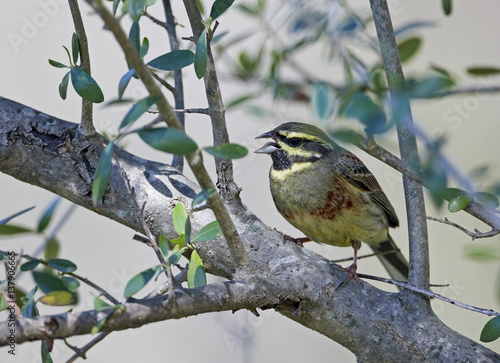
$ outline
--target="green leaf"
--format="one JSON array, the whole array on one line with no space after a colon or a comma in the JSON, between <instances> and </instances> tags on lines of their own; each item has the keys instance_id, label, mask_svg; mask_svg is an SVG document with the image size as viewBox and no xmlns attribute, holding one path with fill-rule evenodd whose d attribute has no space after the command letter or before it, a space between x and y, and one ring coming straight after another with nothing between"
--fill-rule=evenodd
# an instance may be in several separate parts
<instances>
[{"instance_id":1,"label":"green leaf","mask_svg":"<svg viewBox=\"0 0 500 363\"><path fill-rule=\"evenodd\" d=\"M401 63L404 63L411 59L418 51L421 45L422 41L420 38L416 37L412 37L412 38L407 39L399 44L398 47Z\"/></svg>"},{"instance_id":2,"label":"green leaf","mask_svg":"<svg viewBox=\"0 0 500 363\"><path fill-rule=\"evenodd\" d=\"M191 241L193 243L206 241L214 239L222 235L222 231L219 224L217 220L215 220L204 226L194 237Z\"/></svg>"},{"instance_id":3,"label":"green leaf","mask_svg":"<svg viewBox=\"0 0 500 363\"><path fill-rule=\"evenodd\" d=\"M0 225L0 236L3 235L11 235L25 233L34 233L34 230L20 226L10 224Z\"/></svg>"},{"instance_id":4,"label":"green leaf","mask_svg":"<svg viewBox=\"0 0 500 363\"><path fill-rule=\"evenodd\" d=\"M187 217L184 205L182 203L178 203L174 208L172 214L172 216L174 227L176 231L179 235L185 234L185 229Z\"/></svg>"},{"instance_id":5,"label":"green leaf","mask_svg":"<svg viewBox=\"0 0 500 363\"><path fill-rule=\"evenodd\" d=\"M500 68L494 67L468 67L467 69L467 73L474 76L483 76L494 75L500 73Z\"/></svg>"},{"instance_id":6,"label":"green leaf","mask_svg":"<svg viewBox=\"0 0 500 363\"><path fill-rule=\"evenodd\" d=\"M110 308L114 308L115 307L107 303L103 300L97 296L95 296L93 301L94 307L95 310L100 311L106 310Z\"/></svg>"},{"instance_id":7,"label":"green leaf","mask_svg":"<svg viewBox=\"0 0 500 363\"><path fill-rule=\"evenodd\" d=\"M50 65L54 66L52 67L61 68L70 68L70 67L59 62L51 59L48 60L48 61Z\"/></svg>"},{"instance_id":8,"label":"green leaf","mask_svg":"<svg viewBox=\"0 0 500 363\"><path fill-rule=\"evenodd\" d=\"M76 67L72 67L70 72L71 74L71 80L74 88L77 93L83 98L91 102L96 103L100 103L104 101L104 96L99 86L96 82L88 73L81 69Z\"/></svg>"},{"instance_id":9,"label":"green leaf","mask_svg":"<svg viewBox=\"0 0 500 363\"><path fill-rule=\"evenodd\" d=\"M124 298L128 298L132 296L139 291L153 278L155 274L158 269L158 265L156 267L145 270L136 275L130 280L128 282L125 288L124 293Z\"/></svg>"},{"instance_id":10,"label":"green leaf","mask_svg":"<svg viewBox=\"0 0 500 363\"><path fill-rule=\"evenodd\" d=\"M316 82L313 86L312 94L311 99L311 106L318 119L324 121L328 120L332 116L335 109L335 98L331 88L329 85L323 82Z\"/></svg>"},{"instance_id":11,"label":"green leaf","mask_svg":"<svg viewBox=\"0 0 500 363\"><path fill-rule=\"evenodd\" d=\"M444 199L449 200L464 195L468 195L469 193L464 190L457 188L447 188L444 193L443 196Z\"/></svg>"},{"instance_id":12,"label":"green leaf","mask_svg":"<svg viewBox=\"0 0 500 363\"><path fill-rule=\"evenodd\" d=\"M41 355L42 363L53 363L53 361L49 352L46 346L44 341L41 341Z\"/></svg>"},{"instance_id":13,"label":"green leaf","mask_svg":"<svg viewBox=\"0 0 500 363\"><path fill-rule=\"evenodd\" d=\"M167 260L170 265L174 265L178 263L184 251L184 247L179 246L181 245L176 245Z\"/></svg>"},{"instance_id":14,"label":"green leaf","mask_svg":"<svg viewBox=\"0 0 500 363\"><path fill-rule=\"evenodd\" d=\"M144 12L144 1L142 0L129 0L128 5L128 12L134 22L137 22L140 18Z\"/></svg>"},{"instance_id":15,"label":"green leaf","mask_svg":"<svg viewBox=\"0 0 500 363\"><path fill-rule=\"evenodd\" d=\"M442 0L442 6L444 14L447 16L451 15L452 9L452 0Z\"/></svg>"},{"instance_id":16,"label":"green leaf","mask_svg":"<svg viewBox=\"0 0 500 363\"><path fill-rule=\"evenodd\" d=\"M44 231L50 222L52 218L56 208L58 204L62 199L62 198L58 196L52 202L46 209L43 213L38 222L37 231L37 233Z\"/></svg>"},{"instance_id":17,"label":"green leaf","mask_svg":"<svg viewBox=\"0 0 500 363\"><path fill-rule=\"evenodd\" d=\"M499 338L500 336L500 316L497 316L487 322L485 326L484 326L480 336L480 340L483 342L491 342Z\"/></svg>"},{"instance_id":18,"label":"green leaf","mask_svg":"<svg viewBox=\"0 0 500 363\"><path fill-rule=\"evenodd\" d=\"M147 65L154 68L166 71L171 71L178 70L190 65L194 62L194 53L189 50L177 50L164 54L150 61Z\"/></svg>"},{"instance_id":19,"label":"green leaf","mask_svg":"<svg viewBox=\"0 0 500 363\"><path fill-rule=\"evenodd\" d=\"M188 287L191 288L196 288L201 287L206 285L206 276L202 261L197 251L195 249L191 254L190 262L189 264L187 277Z\"/></svg>"},{"instance_id":20,"label":"green leaf","mask_svg":"<svg viewBox=\"0 0 500 363\"><path fill-rule=\"evenodd\" d=\"M135 104L132 107L127 113L121 123L119 127L120 130L134 122L147 111L148 111L150 107L160 100L162 98L159 96L149 96L139 101Z\"/></svg>"},{"instance_id":21,"label":"green leaf","mask_svg":"<svg viewBox=\"0 0 500 363\"><path fill-rule=\"evenodd\" d=\"M77 268L77 266L71 261L64 259L51 259L47 261L48 265L56 270L61 271L59 272L67 273L74 272Z\"/></svg>"},{"instance_id":22,"label":"green leaf","mask_svg":"<svg viewBox=\"0 0 500 363\"><path fill-rule=\"evenodd\" d=\"M78 61L79 53L80 49L79 46L79 42L78 37L76 33L73 33L72 38L72 50L73 62L75 65Z\"/></svg>"},{"instance_id":23,"label":"green leaf","mask_svg":"<svg viewBox=\"0 0 500 363\"><path fill-rule=\"evenodd\" d=\"M46 245L45 248L44 257L46 260L58 258L60 248L60 244L59 242L56 238L52 238Z\"/></svg>"},{"instance_id":24,"label":"green leaf","mask_svg":"<svg viewBox=\"0 0 500 363\"><path fill-rule=\"evenodd\" d=\"M47 294L39 298L38 301L46 305L53 306L64 306L73 304L75 299L73 294L71 292L62 290L64 291L54 291Z\"/></svg>"},{"instance_id":25,"label":"green leaf","mask_svg":"<svg viewBox=\"0 0 500 363\"><path fill-rule=\"evenodd\" d=\"M0 260L4 260L5 255L4 254L1 250L0 252ZM1 287L1 283L0 285Z\"/></svg>"},{"instance_id":26,"label":"green leaf","mask_svg":"<svg viewBox=\"0 0 500 363\"><path fill-rule=\"evenodd\" d=\"M80 286L80 282L76 279L72 277L68 276L62 276L61 278L66 288L71 292L76 292Z\"/></svg>"},{"instance_id":27,"label":"green leaf","mask_svg":"<svg viewBox=\"0 0 500 363\"><path fill-rule=\"evenodd\" d=\"M170 241L172 244L177 245L184 246L186 243L186 236L183 232L178 238L172 239Z\"/></svg>"},{"instance_id":28,"label":"green leaf","mask_svg":"<svg viewBox=\"0 0 500 363\"><path fill-rule=\"evenodd\" d=\"M178 155L182 155L189 154L197 150L198 146L194 141L183 132L177 129L160 127L161 128L153 128L139 131L138 133L142 140L153 148L166 152Z\"/></svg>"},{"instance_id":29,"label":"green leaf","mask_svg":"<svg viewBox=\"0 0 500 363\"><path fill-rule=\"evenodd\" d=\"M122 0L113 0L113 16L117 15L116 14L116 12L121 1Z\"/></svg>"},{"instance_id":30,"label":"green leaf","mask_svg":"<svg viewBox=\"0 0 500 363\"><path fill-rule=\"evenodd\" d=\"M119 100L121 100L126 89L129 83L135 72L135 70L133 69L131 69L120 79L118 87L118 96Z\"/></svg>"},{"instance_id":31,"label":"green leaf","mask_svg":"<svg viewBox=\"0 0 500 363\"><path fill-rule=\"evenodd\" d=\"M62 99L65 100L67 96L67 90L69 82L70 72L69 70L64 76L58 88L59 90L59 94Z\"/></svg>"},{"instance_id":32,"label":"green leaf","mask_svg":"<svg viewBox=\"0 0 500 363\"><path fill-rule=\"evenodd\" d=\"M0 294L0 312L6 310L8 308L8 304L6 299L5 298L3 294Z\"/></svg>"},{"instance_id":33,"label":"green leaf","mask_svg":"<svg viewBox=\"0 0 500 363\"><path fill-rule=\"evenodd\" d=\"M161 234L158 241L159 247L162 252L162 253L166 258L169 254L169 246L167 238L162 234Z\"/></svg>"},{"instance_id":34,"label":"green leaf","mask_svg":"<svg viewBox=\"0 0 500 363\"><path fill-rule=\"evenodd\" d=\"M471 199L470 195L466 194L465 195L461 195L455 198L451 199L448 205L448 210L453 213L461 210L465 208L470 203Z\"/></svg>"},{"instance_id":35,"label":"green leaf","mask_svg":"<svg viewBox=\"0 0 500 363\"><path fill-rule=\"evenodd\" d=\"M130 41L138 53L140 52L140 46L141 48L140 41L140 28L139 24L136 20L132 25L129 33L129 37Z\"/></svg>"},{"instance_id":36,"label":"green leaf","mask_svg":"<svg viewBox=\"0 0 500 363\"><path fill-rule=\"evenodd\" d=\"M144 40L143 41L140 48L140 57L143 58L146 56L149 50L149 41L147 37L146 37L142 39Z\"/></svg>"},{"instance_id":37,"label":"green leaf","mask_svg":"<svg viewBox=\"0 0 500 363\"><path fill-rule=\"evenodd\" d=\"M102 199L105 193L108 184L112 166L112 159L114 144L113 142L110 142L103 151L100 157L95 173L93 182L92 193L92 199L94 206L98 205Z\"/></svg>"},{"instance_id":38,"label":"green leaf","mask_svg":"<svg viewBox=\"0 0 500 363\"><path fill-rule=\"evenodd\" d=\"M60 278L53 275L53 274L43 271L33 271L31 272L36 284L37 284L41 291L47 294L53 291L59 291L63 290L67 291L68 290Z\"/></svg>"},{"instance_id":39,"label":"green leaf","mask_svg":"<svg viewBox=\"0 0 500 363\"><path fill-rule=\"evenodd\" d=\"M373 101L370 97L363 93L358 92L351 96L347 102L343 111L346 117L357 119L366 126L370 128L371 132L379 132L385 130L387 119L384 111L382 107Z\"/></svg>"},{"instance_id":40,"label":"green leaf","mask_svg":"<svg viewBox=\"0 0 500 363\"><path fill-rule=\"evenodd\" d=\"M484 208L491 210L493 210L499 207L499 199L494 195L490 193L482 192L477 192L473 194L473 199L477 202L481 204Z\"/></svg>"},{"instance_id":41,"label":"green leaf","mask_svg":"<svg viewBox=\"0 0 500 363\"><path fill-rule=\"evenodd\" d=\"M212 146L204 147L203 150L204 150L217 158L222 159L234 159L241 158L246 156L248 152L247 148L238 144L226 143L216 146Z\"/></svg>"},{"instance_id":42,"label":"green leaf","mask_svg":"<svg viewBox=\"0 0 500 363\"><path fill-rule=\"evenodd\" d=\"M220 15L221 15L233 4L234 0L215 0L215 1L212 6L210 14L210 18L213 20L217 19Z\"/></svg>"},{"instance_id":43,"label":"green leaf","mask_svg":"<svg viewBox=\"0 0 500 363\"><path fill-rule=\"evenodd\" d=\"M0 226L1 226L5 224L14 218L31 210L36 207L33 206L25 209L12 215L1 220L0 221Z\"/></svg>"},{"instance_id":44,"label":"green leaf","mask_svg":"<svg viewBox=\"0 0 500 363\"><path fill-rule=\"evenodd\" d=\"M200 35L198 40L194 57L194 66L196 74L199 80L205 75L207 64L207 31L205 28Z\"/></svg>"},{"instance_id":45,"label":"green leaf","mask_svg":"<svg viewBox=\"0 0 500 363\"><path fill-rule=\"evenodd\" d=\"M35 259L37 260L33 260L26 262L20 266L20 270L23 271L29 271L33 270L39 265L40 261L40 260Z\"/></svg>"},{"instance_id":46,"label":"green leaf","mask_svg":"<svg viewBox=\"0 0 500 363\"><path fill-rule=\"evenodd\" d=\"M207 190L203 190L200 192L193 198L191 208L194 209L195 207L196 206L206 201L214 195L216 194L216 190L214 189L209 189Z\"/></svg>"},{"instance_id":47,"label":"green leaf","mask_svg":"<svg viewBox=\"0 0 500 363\"><path fill-rule=\"evenodd\" d=\"M25 317L29 318L33 317L38 316L38 312L37 310L35 301L32 299L28 300L28 302L27 300L22 309L22 316Z\"/></svg>"},{"instance_id":48,"label":"green leaf","mask_svg":"<svg viewBox=\"0 0 500 363\"><path fill-rule=\"evenodd\" d=\"M500 260L500 249L497 247L477 245L473 245L471 246L467 246L465 250L465 256L472 259L480 261L489 262L493 261Z\"/></svg>"}]
</instances>

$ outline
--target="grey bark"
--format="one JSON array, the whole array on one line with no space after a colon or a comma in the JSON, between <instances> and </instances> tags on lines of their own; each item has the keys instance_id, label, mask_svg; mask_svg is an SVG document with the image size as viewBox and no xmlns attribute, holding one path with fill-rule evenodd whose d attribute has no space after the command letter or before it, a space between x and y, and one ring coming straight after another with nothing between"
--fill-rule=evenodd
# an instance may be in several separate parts
<instances>
[{"instance_id":1,"label":"grey bark","mask_svg":"<svg viewBox=\"0 0 500 363\"><path fill-rule=\"evenodd\" d=\"M500 355L461 335L444 325L427 306L421 304L411 295L384 292L364 282L358 284L353 281L339 290L335 289L347 275L329 261L314 253L290 243L283 244L281 236L263 223L243 205L233 200L227 207L240 234L255 274L238 274L233 280L207 286L195 290L177 289L175 295L175 305L171 308L165 307L166 297L126 302L126 310L115 312L105 325L103 331L120 330L138 327L147 323L213 311L240 309L271 308L297 322L338 342L353 352L360 362L410 362L417 361L448 362L463 361L486 362L500 361ZM0 170L22 181L39 186L58 194L73 202L141 232L141 227L119 171L115 165L103 203L97 207L92 206L90 193L93 173L105 140L99 136L84 139L77 131L78 125L58 119L7 99L0 97ZM189 208L191 199L198 190L197 186L170 166L141 159L119 149L117 154L136 192L139 204L147 200L145 210L146 220L155 234L162 232L169 238L176 237L170 221L172 208L178 202L183 202ZM17 318L17 343L48 337L59 338L88 333L101 316L92 310L30 319ZM232 257L224 241L218 240L199 244L200 252L210 273L230 277L227 271L233 269ZM193 229L198 230L214 218L209 209L191 213ZM0 324L0 345L6 345L9 328L6 322Z\"/></svg>"}]
</instances>

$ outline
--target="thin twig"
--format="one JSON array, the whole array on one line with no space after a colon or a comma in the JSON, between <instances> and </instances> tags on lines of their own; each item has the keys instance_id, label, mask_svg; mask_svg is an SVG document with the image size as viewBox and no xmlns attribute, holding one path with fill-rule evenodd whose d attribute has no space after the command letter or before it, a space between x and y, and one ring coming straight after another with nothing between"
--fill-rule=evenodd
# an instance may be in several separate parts
<instances>
[{"instance_id":1,"label":"thin twig","mask_svg":"<svg viewBox=\"0 0 500 363\"><path fill-rule=\"evenodd\" d=\"M460 302L422 288L413 285L409 283L396 280L369 275L358 273L358 277L387 283L419 293L429 297L435 298L449 303L456 306L469 310L480 313L490 316L495 316L500 315L500 312L497 312L491 309L486 309L477 307Z\"/></svg>"},{"instance_id":2,"label":"thin twig","mask_svg":"<svg viewBox=\"0 0 500 363\"><path fill-rule=\"evenodd\" d=\"M166 88L174 95L177 93L176 89L165 80L159 76L159 75L152 71L151 73L156 80Z\"/></svg>"},{"instance_id":3,"label":"thin twig","mask_svg":"<svg viewBox=\"0 0 500 363\"><path fill-rule=\"evenodd\" d=\"M85 353L98 343L103 340L106 336L110 334L112 332L102 332L88 343L84 346L82 348L78 348L71 345L65 340L67 339L63 339L67 346L73 350L74 350L76 354L69 358L66 362L67 363L71 363L75 361L80 357L84 359L86 359Z\"/></svg>"},{"instance_id":4,"label":"thin twig","mask_svg":"<svg viewBox=\"0 0 500 363\"><path fill-rule=\"evenodd\" d=\"M400 252L400 250L398 249L393 249L395 250L391 250L378 253L373 253L367 254L360 256L357 257L357 261L358 260L371 257L380 256L391 254L398 252ZM349 257L347 258L337 259L335 260L331 260L331 262L335 263L352 261L355 258L353 257Z\"/></svg>"},{"instance_id":5,"label":"thin twig","mask_svg":"<svg viewBox=\"0 0 500 363\"><path fill-rule=\"evenodd\" d=\"M447 217L443 219L430 216L427 216L427 219L448 225L452 226L460 230L469 236L474 240L480 238L486 238L494 236L500 234L500 230L494 228L491 230L487 232L482 232L474 228L474 232L470 231L456 223L449 221Z\"/></svg>"},{"instance_id":6,"label":"thin twig","mask_svg":"<svg viewBox=\"0 0 500 363\"><path fill-rule=\"evenodd\" d=\"M89 52L88 47L88 42L83 22L77 0L69 0L69 4L72 17L79 43L80 55L80 68L91 75L91 69ZM80 128L84 136L93 136L96 132L93 123L93 104L92 102L82 98L82 114Z\"/></svg>"},{"instance_id":7,"label":"thin twig","mask_svg":"<svg viewBox=\"0 0 500 363\"><path fill-rule=\"evenodd\" d=\"M207 108L192 108L188 109L175 109L174 112L179 113L193 113L204 114L208 115L209 113L209 109Z\"/></svg>"}]
</instances>

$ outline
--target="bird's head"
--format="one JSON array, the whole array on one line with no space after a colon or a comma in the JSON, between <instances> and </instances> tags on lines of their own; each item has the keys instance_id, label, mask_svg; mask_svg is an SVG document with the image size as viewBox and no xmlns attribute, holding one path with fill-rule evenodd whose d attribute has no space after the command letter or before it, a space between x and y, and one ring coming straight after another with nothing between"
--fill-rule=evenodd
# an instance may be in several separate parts
<instances>
[{"instance_id":1,"label":"bird's head","mask_svg":"<svg viewBox=\"0 0 500 363\"><path fill-rule=\"evenodd\" d=\"M256 139L263 138L270 138L273 140L268 142L262 147L254 152L270 154L273 160L273 165L274 169L281 170L290 168L294 163L311 163L320 160L333 151L337 145L321 130L314 126L307 124L295 122L289 122L283 124L272 130L256 137Z\"/></svg>"}]
</instances>

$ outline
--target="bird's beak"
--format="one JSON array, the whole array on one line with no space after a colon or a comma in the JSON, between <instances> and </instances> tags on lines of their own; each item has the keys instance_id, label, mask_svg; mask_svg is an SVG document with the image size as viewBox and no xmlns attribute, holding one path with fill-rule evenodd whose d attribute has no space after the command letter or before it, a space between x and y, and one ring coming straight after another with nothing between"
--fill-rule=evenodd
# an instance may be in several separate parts
<instances>
[{"instance_id":1,"label":"bird's beak","mask_svg":"<svg viewBox=\"0 0 500 363\"><path fill-rule=\"evenodd\" d=\"M254 152L255 153L264 153L269 154L279 149L279 145L274 142L270 141L263 146Z\"/></svg>"},{"instance_id":2,"label":"bird's beak","mask_svg":"<svg viewBox=\"0 0 500 363\"><path fill-rule=\"evenodd\" d=\"M279 149L279 145L276 142L270 141L263 146L254 152L257 153L262 153L269 154ZM274 140L274 130L271 130L256 137L256 139L267 138L273 138Z\"/></svg>"}]
</instances>

